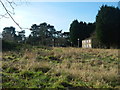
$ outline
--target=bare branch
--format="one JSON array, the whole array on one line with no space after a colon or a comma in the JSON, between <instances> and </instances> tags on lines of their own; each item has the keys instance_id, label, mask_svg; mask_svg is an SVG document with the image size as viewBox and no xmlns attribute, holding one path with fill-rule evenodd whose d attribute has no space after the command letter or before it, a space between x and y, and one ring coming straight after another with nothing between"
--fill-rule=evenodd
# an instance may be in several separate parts
<instances>
[{"instance_id":1,"label":"bare branch","mask_svg":"<svg viewBox=\"0 0 120 90\"><path fill-rule=\"evenodd\" d=\"M6 0L12 9L13 11L13 13L9 11L10 13L14 14L14 8L12 4L13 4L13 1L11 2L7 0Z\"/></svg>"},{"instance_id":2,"label":"bare branch","mask_svg":"<svg viewBox=\"0 0 120 90\"><path fill-rule=\"evenodd\" d=\"M13 3L9 1L7 0L6 0L9 4L14 11L14 8L12 4Z\"/></svg>"},{"instance_id":3,"label":"bare branch","mask_svg":"<svg viewBox=\"0 0 120 90\"><path fill-rule=\"evenodd\" d=\"M22 30L22 28L14 19L10 13L10 11L5 7L4 3L0 0L0 2L2 5L6 12L16 25ZM11 5L10 1L9 4Z\"/></svg>"},{"instance_id":4,"label":"bare branch","mask_svg":"<svg viewBox=\"0 0 120 90\"><path fill-rule=\"evenodd\" d=\"M7 13L3 15L0 15L0 19L2 19L3 17L6 18L10 18L6 16L7 14Z\"/></svg>"}]
</instances>

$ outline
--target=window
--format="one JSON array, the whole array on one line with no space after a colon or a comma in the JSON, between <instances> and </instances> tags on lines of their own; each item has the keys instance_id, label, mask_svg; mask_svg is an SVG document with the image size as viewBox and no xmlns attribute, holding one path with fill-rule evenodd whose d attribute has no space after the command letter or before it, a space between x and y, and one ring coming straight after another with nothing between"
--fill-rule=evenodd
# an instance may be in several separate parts
<instances>
[{"instance_id":1,"label":"window","mask_svg":"<svg viewBox=\"0 0 120 90\"><path fill-rule=\"evenodd\" d=\"M86 40L86 43L88 43L88 40Z\"/></svg>"},{"instance_id":2,"label":"window","mask_svg":"<svg viewBox=\"0 0 120 90\"><path fill-rule=\"evenodd\" d=\"M89 43L91 43L91 40L89 40Z\"/></svg>"},{"instance_id":3,"label":"window","mask_svg":"<svg viewBox=\"0 0 120 90\"><path fill-rule=\"evenodd\" d=\"M90 43L89 45L90 49L92 47Z\"/></svg>"},{"instance_id":4,"label":"window","mask_svg":"<svg viewBox=\"0 0 120 90\"><path fill-rule=\"evenodd\" d=\"M88 48L88 45L86 45L86 48Z\"/></svg>"}]
</instances>

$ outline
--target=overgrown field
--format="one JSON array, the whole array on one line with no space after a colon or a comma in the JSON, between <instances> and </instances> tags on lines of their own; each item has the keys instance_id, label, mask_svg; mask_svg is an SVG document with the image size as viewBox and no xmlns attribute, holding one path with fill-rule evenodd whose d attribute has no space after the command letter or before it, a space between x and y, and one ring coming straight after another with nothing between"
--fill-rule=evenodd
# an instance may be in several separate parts
<instances>
[{"instance_id":1,"label":"overgrown field","mask_svg":"<svg viewBox=\"0 0 120 90\"><path fill-rule=\"evenodd\" d=\"M120 88L119 76L118 71L118 63L119 65L118 58L118 50L116 49L90 49L74 48L68 47L70 48L62 48L58 47L52 48L46 48L34 47L30 49L25 49L21 51L17 52L18 51L11 51L3 52L2 63L2 87L5 88L39 88L44 89L48 88L65 89L69 89L84 88L82 89L91 88Z\"/></svg>"}]
</instances>

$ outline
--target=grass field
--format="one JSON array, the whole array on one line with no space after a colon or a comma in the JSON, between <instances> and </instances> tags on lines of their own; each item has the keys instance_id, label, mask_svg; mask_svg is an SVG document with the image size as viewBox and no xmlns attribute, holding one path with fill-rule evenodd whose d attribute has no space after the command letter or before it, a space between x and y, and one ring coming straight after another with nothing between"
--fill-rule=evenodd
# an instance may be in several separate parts
<instances>
[{"instance_id":1,"label":"grass field","mask_svg":"<svg viewBox=\"0 0 120 90\"><path fill-rule=\"evenodd\" d=\"M118 63L119 65L118 58L118 50L116 49L92 49L72 48L73 47L63 48L57 47L51 48L47 48L33 47L33 48L20 51L21 52L13 51L3 52L2 65L2 87L5 88L39 88L43 89L50 88L62 89L79 88L120 88L119 76L118 71Z\"/></svg>"}]
</instances>

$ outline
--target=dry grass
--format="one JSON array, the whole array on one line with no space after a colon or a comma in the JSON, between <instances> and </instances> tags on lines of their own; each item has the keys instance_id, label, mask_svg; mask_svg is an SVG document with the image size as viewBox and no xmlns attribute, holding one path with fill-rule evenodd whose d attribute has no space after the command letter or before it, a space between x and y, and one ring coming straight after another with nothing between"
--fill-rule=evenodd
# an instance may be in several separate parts
<instances>
[{"instance_id":1,"label":"dry grass","mask_svg":"<svg viewBox=\"0 0 120 90\"><path fill-rule=\"evenodd\" d=\"M72 81L74 84L74 80L84 81L85 82L93 84L90 86L95 88L98 87L103 87L104 85L108 85L108 87L119 87L118 82L119 75L118 74L118 50L116 49L90 49L74 48L68 47L70 48L58 48L56 47L51 50L49 50L38 48L31 51L29 51L25 50L24 53L20 54L21 53L17 54L14 52L4 52L3 55L4 58L2 62L3 63L2 66L5 70L9 67L19 71L35 71L35 72L39 71L43 71L44 73L52 75L52 73L60 73L60 74L64 73L69 74L69 76L73 77L73 81ZM50 55L51 56L54 58L58 58L54 60L49 59ZM61 62L52 62L56 60L60 58ZM13 57L11 57L11 55L16 55ZM16 60L11 60L14 59ZM17 58L14 58L15 57ZM41 58L38 58L39 57ZM4 70L3 71L4 73ZM114 84L116 85L113 85Z\"/></svg>"},{"instance_id":2,"label":"dry grass","mask_svg":"<svg viewBox=\"0 0 120 90\"><path fill-rule=\"evenodd\" d=\"M87 65L78 63L73 63L69 65L67 64L69 63L64 63L63 65L63 63L60 65L58 65L56 71L59 72L65 72L70 74L71 75L84 81L90 82L92 81L94 82L98 81L102 83L101 81L105 81L106 83L113 80L117 80L118 79L118 75L117 73L118 69L117 68L113 68L113 67L109 70L103 67L105 66L101 65L100 67L95 66L97 67L92 67L91 65Z\"/></svg>"},{"instance_id":3,"label":"dry grass","mask_svg":"<svg viewBox=\"0 0 120 90\"><path fill-rule=\"evenodd\" d=\"M55 69L57 71L55 72L60 72L60 73L64 72L68 73L72 76L84 81L85 82L90 82L97 86L114 82L117 82L119 77L118 72L118 62L117 64L118 58L118 50L112 49L86 49L70 48L54 48L54 52L56 57L61 57L59 58L63 59L62 63L57 65ZM117 61L115 62L117 63L109 63L107 61L109 59L113 60L113 62ZM107 59L106 61L105 60L106 59ZM88 56L89 55L91 56Z\"/></svg>"}]
</instances>

